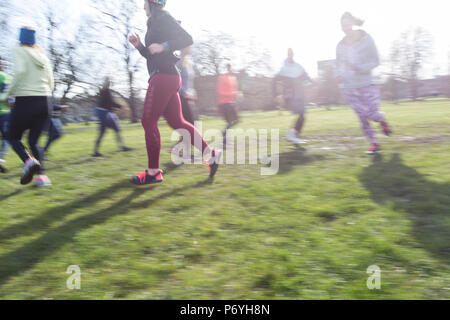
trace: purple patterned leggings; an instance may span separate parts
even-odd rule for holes
[[[372,85],[367,87],[352,89],[344,89],[344,94],[348,102],[357,114],[359,117],[362,125],[362,129],[372,144],[373,143],[378,143],[375,137],[374,131],[369,122],[369,120],[377,122],[384,123],[385,119],[384,115],[379,111],[379,92],[376,86]]]

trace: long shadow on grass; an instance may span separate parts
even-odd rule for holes
[[[310,163],[318,161],[322,161],[326,159],[326,157],[322,155],[310,155],[306,154],[304,149],[299,149],[283,153],[280,154],[279,165],[280,165],[279,170],[279,174],[287,174],[291,172],[295,167],[309,164]]]
[[[176,196],[184,192],[187,187],[182,185],[182,187],[171,190],[163,194],[157,195],[144,201],[131,203],[131,201],[135,200],[141,195],[149,190],[148,188],[138,188],[134,190],[127,196],[105,209],[102,209],[70,221],[61,226],[47,232],[38,238],[16,250],[6,254],[0,257],[0,287],[11,278],[29,270],[37,263],[71,241],[78,232],[91,227],[102,224],[111,218],[121,215],[132,213],[134,209],[152,208],[156,202],[172,197]],[[212,183],[209,178],[194,185],[189,185],[189,190],[206,186]]]
[[[448,221],[448,217],[450,205],[450,184],[446,183],[439,183],[428,181],[426,177],[413,168],[406,166],[398,154],[394,154],[389,161],[384,161],[381,156],[375,158],[373,164],[363,170],[360,176],[360,180],[365,187],[371,194],[371,198],[376,202],[382,204],[393,204],[395,209],[403,211],[407,213],[414,223],[414,236],[423,246],[429,252],[448,263],[450,260],[450,226]]]
[[[23,191],[24,190],[21,189],[17,190],[11,193],[4,195],[0,196],[0,202],[7,199],[11,197],[13,197],[23,192]]]
[[[51,225],[54,222],[62,219],[80,209],[88,207],[105,199],[110,199],[113,195],[113,194],[122,189],[127,189],[134,187],[128,182],[124,181],[120,181],[107,188],[100,190],[81,199],[77,199],[69,203],[52,208],[37,216],[36,216],[30,220],[11,226],[0,231],[0,243],[6,240],[14,238],[19,235],[22,236],[35,233],[44,229]],[[177,169],[180,166],[168,164],[166,164],[165,171],[166,174]],[[20,189],[8,195],[0,197],[0,201],[1,201],[21,193],[23,189]]]

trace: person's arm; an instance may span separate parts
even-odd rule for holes
[[[169,31],[169,38],[166,42],[162,43],[165,51],[173,52],[174,51],[181,50],[192,45],[193,45],[193,39],[191,35],[183,28],[181,26],[173,17],[168,14],[164,14],[161,18],[163,19],[164,23],[164,28]]]
[[[141,43],[143,42],[139,42],[139,44],[137,48],[137,49],[141,55],[147,59],[149,59],[151,56],[150,51]]]
[[[148,49],[142,43],[138,34],[137,33],[133,33],[135,34],[130,35],[129,40],[130,43],[138,50],[141,55],[147,59],[149,59],[151,55]]]
[[[22,79],[22,75],[24,75],[26,71],[22,54],[20,52],[19,48],[16,48],[13,53],[14,65],[14,74],[10,85],[6,92],[6,100],[9,96],[13,95],[16,88],[18,84]]]
[[[378,51],[376,47],[375,43],[372,37],[368,36],[365,50],[364,51],[365,55],[364,60],[363,62],[357,65],[352,66],[357,72],[364,73],[368,73],[380,65],[380,61]]]
[[[166,37],[168,40],[162,43],[152,43],[148,48],[151,55],[152,55],[164,52],[172,52],[183,49],[192,45],[193,41],[192,37],[186,32],[174,18],[167,13],[162,13],[157,19],[159,20],[156,23],[160,24],[161,29],[166,32]]]

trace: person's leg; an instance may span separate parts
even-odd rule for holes
[[[27,101],[21,97],[20,98],[16,98],[16,102],[15,106],[12,110],[10,117],[9,127],[7,133],[7,138],[12,148],[19,157],[24,163],[31,157],[27,151],[25,147],[21,141],[23,134],[29,127],[29,121],[30,117],[27,111],[26,105]]]
[[[188,131],[190,135],[191,140],[191,144],[198,149],[204,154],[204,152],[210,150],[209,146],[203,138],[197,128],[196,128],[190,123],[186,121],[183,117],[181,107],[181,103],[180,98],[178,92],[172,95],[164,112],[164,116],[169,125],[175,130],[180,129],[184,129]],[[201,142],[201,146],[199,145],[194,145],[196,141]]]
[[[38,143],[39,138],[49,118],[47,97],[40,97],[36,99],[35,113],[33,117],[33,121],[30,127],[28,138],[28,142],[33,156],[42,164],[38,172],[39,174],[43,174],[44,170],[43,163],[43,158],[44,156],[41,148],[39,148]]]
[[[194,125],[195,120],[194,118],[194,114],[192,108],[192,106],[191,101],[182,96],[180,96],[181,103],[182,109],[183,118],[188,122]]]
[[[47,142],[44,148],[44,152],[45,154],[48,150],[51,144],[55,141],[60,137],[60,135],[57,129],[54,125],[52,120],[50,120],[50,122],[48,132],[48,137]]]
[[[6,136],[8,126],[9,118],[9,114],[3,114],[5,115],[0,115],[0,132],[2,141],[1,145],[0,154],[0,159],[4,159],[6,157],[9,144],[7,141]]]
[[[179,79],[175,76],[157,74],[150,80],[144,104],[143,112],[141,121],[144,128],[148,158],[148,168],[152,173],[157,170],[159,170],[159,162],[161,145],[161,141],[158,126],[158,121],[160,117],[164,112],[172,96],[177,90]]]
[[[349,103],[356,113],[360,119],[362,129],[366,136],[372,144],[378,144],[373,129],[370,124],[368,120],[367,113],[366,109],[364,105],[364,100],[362,95],[362,91],[359,89],[345,89],[345,95]]]
[[[95,155],[99,154],[99,150],[101,142],[103,138],[104,134],[106,130],[106,128],[105,124],[101,121],[99,124],[99,134],[95,144],[94,155]]]
[[[373,85],[362,89],[363,102],[367,107],[367,116],[369,120],[380,123],[383,131],[388,136],[392,134],[392,130],[388,124],[384,115],[380,110],[380,96],[378,88]]]
[[[229,104],[228,113],[229,113],[228,118],[229,126],[228,124],[227,129],[230,129],[239,123],[239,117],[236,108],[236,104],[232,103],[233,104]]]
[[[379,111],[380,103],[380,98],[378,88],[375,86],[369,86],[371,87],[362,88],[361,91],[362,100],[365,106],[367,106],[367,118],[372,121],[382,123],[386,123],[385,116]]]
[[[304,123],[304,114],[302,113],[300,113],[298,118],[296,122],[294,127],[297,133],[300,134],[302,130]]]

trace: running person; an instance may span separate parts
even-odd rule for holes
[[[15,95],[15,104],[12,109],[8,134],[8,140],[14,150],[24,163],[24,169],[20,180],[21,184],[28,184],[33,180],[33,176],[37,173],[36,185],[41,186],[49,186],[51,183],[47,176],[43,175],[42,157],[37,144],[38,140],[49,117],[49,111],[51,98],[54,88],[54,81],[53,74],[50,62],[45,53],[36,43],[35,36],[36,31],[28,27],[22,27],[20,33],[20,46],[16,48],[13,53],[14,63],[14,76],[6,96]],[[21,141],[23,134],[27,130],[29,130],[28,140],[32,155],[30,155]]]
[[[48,123],[47,133],[48,135],[47,143],[43,149],[44,155],[44,160],[47,160],[46,155],[47,154],[51,144],[60,138],[63,134],[63,125],[60,119],[62,110],[69,107],[65,105],[57,105],[52,98],[52,110],[51,117]]]
[[[95,146],[94,153],[91,155],[94,157],[101,157],[104,155],[99,152],[100,145],[103,138],[105,132],[107,128],[113,129],[116,134],[116,139],[118,144],[122,151],[126,152],[133,150],[125,146],[122,139],[120,131],[120,124],[119,120],[117,116],[114,112],[115,109],[119,109],[122,107],[114,101],[110,88],[111,82],[109,78],[106,78],[103,86],[99,94],[98,107],[94,111],[99,121],[99,135],[96,141]]]
[[[142,123],[145,131],[148,159],[148,168],[143,172],[138,173],[131,179],[132,183],[140,185],[163,182],[162,171],[159,166],[161,142],[158,126],[158,121],[162,114],[173,129],[184,129],[190,133],[191,144],[200,149],[205,157],[209,157],[210,178],[214,177],[218,168],[222,151],[211,149],[197,129],[183,118],[179,93],[181,82],[180,74],[175,65],[179,59],[172,52],[183,49],[193,44],[192,38],[168,12],[163,9],[167,0],[144,0],[144,8],[148,18],[147,28],[144,46],[137,34],[131,35],[129,40],[147,60],[147,66],[150,77],[148,89],[143,108]],[[194,145],[194,141],[201,141],[201,146]]]
[[[232,69],[231,64],[227,64],[227,73],[219,76],[217,84],[217,104],[220,112],[227,123],[227,125],[223,133],[223,141],[224,147],[226,144],[227,130],[233,127],[239,122],[239,118],[236,109],[236,101],[238,94],[238,82],[236,76],[232,73]]]
[[[182,108],[182,113],[185,120],[193,125],[198,118],[195,109],[195,102],[197,99],[196,91],[194,87],[194,82],[195,74],[193,66],[191,53],[193,49],[189,46],[181,50],[181,54],[180,61],[176,64],[180,71],[182,84],[180,90],[180,97]]]
[[[0,56],[0,133],[1,137],[0,158],[0,172],[5,173],[6,171],[5,164],[5,160],[7,153],[9,144],[6,140],[6,136],[7,128],[10,116],[10,109],[7,100],[6,92],[10,83],[10,79],[9,75],[3,72],[3,61]]]
[[[289,129],[286,136],[287,140],[295,144],[301,144],[305,142],[299,138],[299,136],[303,127],[305,119],[305,103],[304,82],[306,81],[313,82],[302,66],[294,61],[294,53],[290,47],[288,50],[288,57],[285,61],[281,69],[274,78],[273,85],[273,91],[277,104],[283,105],[294,113],[299,115],[296,121],[293,129]],[[278,92],[279,83],[281,84],[282,92]]]
[[[359,117],[361,122],[363,131],[369,140],[371,145],[367,153],[370,154],[379,153],[380,147],[369,121],[370,120],[380,123],[384,134],[389,136],[392,132],[384,116],[379,110],[379,103],[380,97],[378,89],[373,83],[372,70],[380,64],[378,52],[374,41],[370,35],[362,30],[354,30],[352,26],[362,26],[364,22],[346,11],[341,18],[341,24],[345,37],[341,40],[337,46],[336,55],[337,76],[346,98]]]

